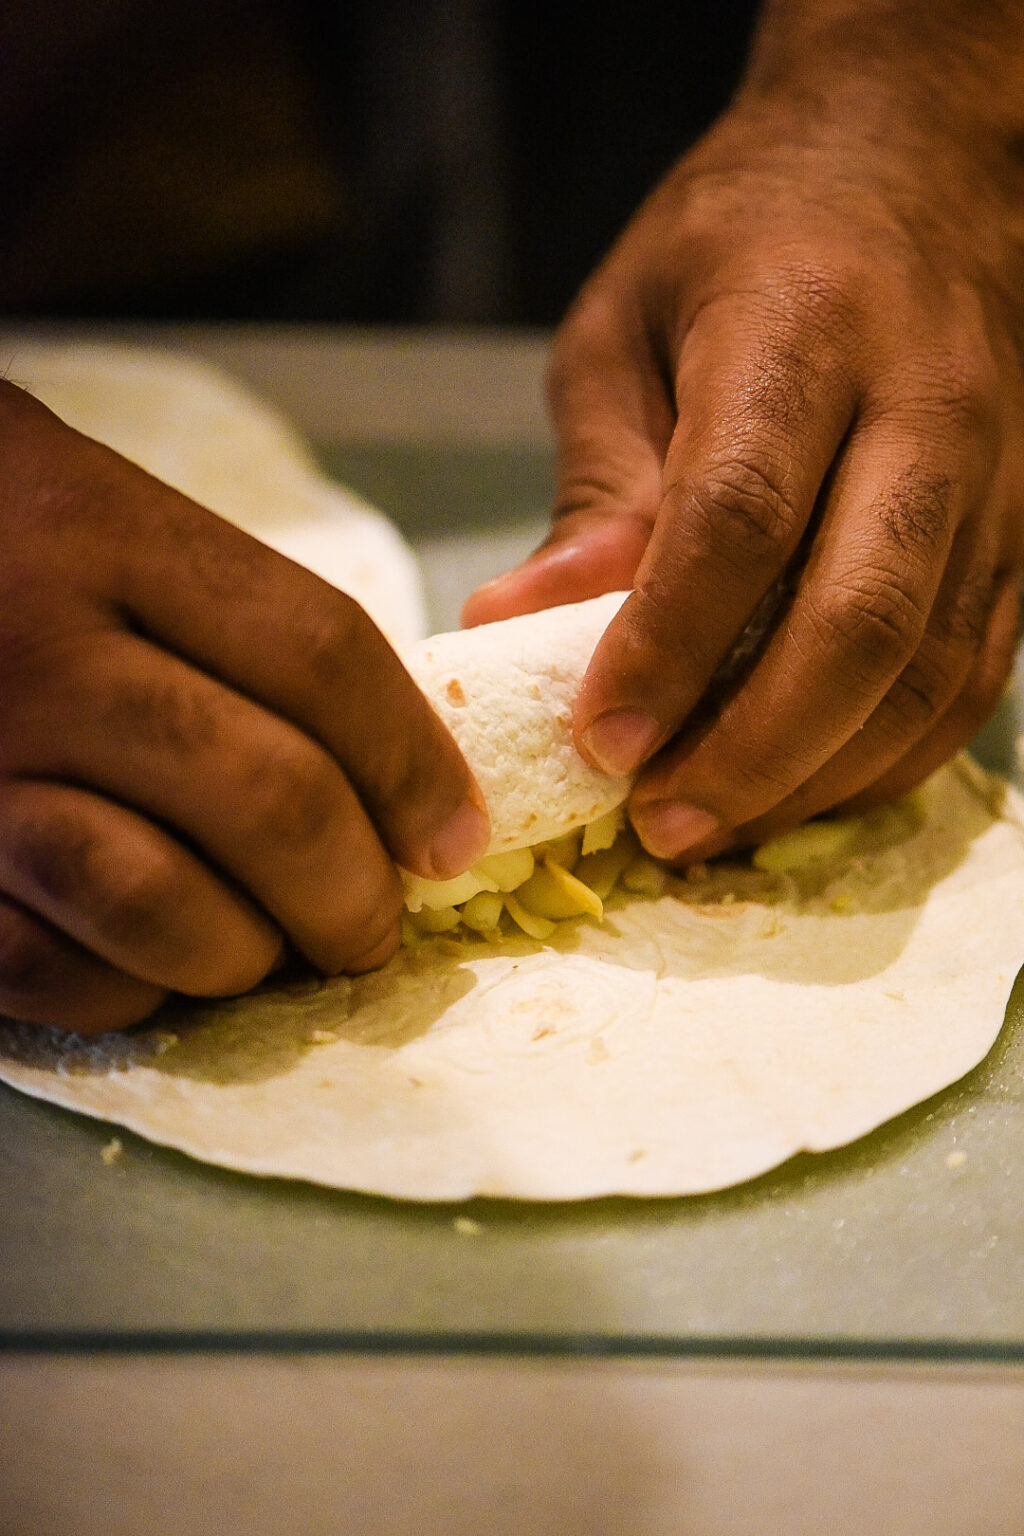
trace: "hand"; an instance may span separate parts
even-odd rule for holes
[[[0,940],[0,1013],[89,1033],[133,1023],[150,1013],[170,990],[212,997],[243,992],[274,968],[288,942],[324,972],[363,971],[385,963],[397,944],[401,889],[393,859],[426,877],[449,877],[465,869],[487,844],[488,825],[471,775],[451,738],[373,624],[353,601],[101,446],[75,433],[29,396],[6,384],[0,386]]]
[[[778,115],[741,105],[655,192],[581,295],[557,338],[549,383],[560,461],[555,523],[548,541],[526,565],[476,593],[464,615],[471,624],[631,585],[636,589],[602,640],[583,686],[574,723],[581,752],[616,773],[652,760],[635,788],[631,814],[644,844],[657,855],[688,860],[768,837],[832,806],[860,807],[903,794],[968,741],[996,703],[1012,662],[1024,552],[1024,303],[1011,193],[948,147],[822,141],[792,123],[779,140]],[[727,687],[720,679],[749,622],[759,616],[765,639]]]

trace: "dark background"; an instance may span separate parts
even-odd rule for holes
[[[753,0],[715,5],[645,0],[626,5],[528,0],[381,0],[374,4],[316,4],[295,0],[4,0],[0,20],[0,312],[17,316],[346,320],[360,322],[551,323],[657,177],[725,106],[741,70],[755,11]]]

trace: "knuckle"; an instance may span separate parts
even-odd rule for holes
[[[163,951],[166,947],[170,915],[180,912],[186,905],[188,894],[179,869],[168,859],[162,859],[152,851],[144,860],[137,856],[129,867],[110,868],[106,861],[97,864],[89,900],[98,930],[118,949],[133,952]]]
[[[862,304],[860,291],[861,281],[849,270],[849,263],[837,255],[830,259],[805,253],[780,261],[774,257],[755,274],[755,284],[775,318],[776,335],[790,335],[796,360],[804,377],[810,372],[810,359],[816,356],[819,364],[834,351],[837,345],[856,333]]]
[[[658,798],[693,799],[712,810],[726,826],[737,827],[777,805],[809,778],[817,766],[812,744],[805,740],[780,740],[777,732],[765,731],[763,711],[754,705],[748,710],[731,710],[713,726],[700,746],[699,786],[695,797],[692,779],[693,763],[685,763],[683,779],[673,771],[650,778],[650,791]]]
[[[799,514],[791,499],[778,483],[767,463],[753,458],[732,457],[729,461],[716,464],[701,484],[691,490],[689,500],[705,526],[711,546],[729,551],[745,573],[753,562],[759,564],[778,557],[779,553],[788,551],[799,531]]]
[[[889,537],[901,551],[925,556],[947,544],[952,530],[955,487],[950,476],[938,472],[929,474],[916,471],[903,475],[877,504],[877,516]]]
[[[812,627],[816,630],[820,649],[826,656],[841,662],[847,683],[874,692],[879,677],[900,669],[914,652],[923,633],[925,617],[910,592],[886,572],[871,578],[862,574],[858,581],[818,596],[809,606]]]
[[[796,429],[806,419],[810,395],[816,379],[815,370],[807,353],[797,340],[782,341],[774,339],[767,354],[760,359],[747,393],[746,406],[756,408],[757,414],[787,432]]]
[[[50,805],[34,816],[30,805],[22,807],[20,823],[8,828],[8,856],[32,892],[37,893],[47,911],[51,905],[80,914],[88,912],[90,929],[121,953],[160,953],[166,948],[169,918],[187,906],[188,893],[182,870],[173,856],[156,846],[134,843],[130,859],[125,857],[122,849],[74,812],[58,812]]]
[[[305,652],[304,660],[310,676],[319,688],[333,690],[345,686],[352,677],[353,669],[364,666],[368,649],[382,656],[390,654],[374,623],[358,602],[347,594],[331,592],[329,596],[328,610],[310,628],[309,634],[304,638]]]
[[[595,437],[593,442],[579,442],[581,452],[570,468],[559,477],[552,512],[552,534],[546,542],[563,541],[577,531],[585,534],[598,521],[631,516],[639,524],[638,533],[648,536],[657,516],[661,500],[661,481],[653,474],[638,485],[635,465],[622,443],[611,444],[606,438]]]
[[[751,816],[777,803],[792,792],[793,788],[807,778],[812,770],[811,764],[797,754],[789,753],[777,747],[770,760],[765,757],[749,758],[739,757],[731,768],[727,787],[722,798],[730,811],[726,819],[733,825],[744,822]]]
[[[103,728],[116,740],[132,740],[158,751],[187,756],[215,744],[220,725],[215,711],[205,693],[182,684],[176,679],[169,683],[161,678],[143,675],[116,677],[104,691],[100,705]]]
[[[0,898],[0,1010],[16,1018],[88,1036],[134,1024],[151,1014],[166,996],[166,989],[117,973],[60,934],[53,934],[34,917]]]
[[[993,359],[979,348],[960,344],[940,346],[911,361],[899,393],[898,413],[920,423],[930,434],[958,444],[990,442],[997,429],[1000,411],[1001,388]]]
[[[975,353],[962,350],[942,359],[936,367],[930,391],[933,407],[950,427],[962,437],[975,437],[988,428],[994,419],[997,391],[989,361]]]
[[[31,803],[18,805],[16,800],[12,811],[7,809],[4,831],[6,861],[21,872],[35,890],[60,901],[73,901],[83,893],[90,898],[94,889],[95,839],[90,829],[74,814],[58,814],[50,807],[35,813]]]
[[[852,307],[850,279],[847,272],[836,262],[818,259],[805,255],[801,259],[788,261],[781,270],[778,285],[780,293],[790,310],[798,310],[806,317],[830,327],[837,312],[844,312]]]
[[[940,632],[944,640],[951,645],[973,654],[980,648],[986,633],[994,599],[994,574],[988,571],[972,571],[963,578],[949,611],[940,622]]]
[[[952,708],[962,725],[963,740],[967,741],[989,719],[999,702],[1013,669],[1016,648],[1011,633],[1001,637],[986,632],[964,685]]]
[[[326,755],[312,743],[297,738],[265,755],[253,768],[246,787],[251,834],[281,852],[302,856],[320,844],[339,811],[337,771]]]
[[[923,734],[943,713],[955,691],[956,679],[952,672],[922,651],[896,680],[879,709],[882,722],[887,721],[896,742],[903,742],[908,736],[915,738]]]
[[[897,738],[922,735],[947,710],[984,639],[992,602],[993,582],[990,574],[978,571],[965,578],[947,610],[932,615],[921,647],[898,678],[879,709],[881,717],[889,721]],[[963,684],[961,699],[966,713],[980,725],[996,700],[986,703],[988,692],[979,695],[976,709],[969,702],[982,685],[970,680]]]

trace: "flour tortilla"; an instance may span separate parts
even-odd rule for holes
[[[600,637],[628,594],[620,592],[476,628],[433,636],[405,652],[402,659],[455,738],[471,766],[491,815],[490,853],[530,846],[593,820],[620,805],[630,792],[631,779],[602,774],[585,762],[572,744],[572,711],[586,667]]]
[[[858,822],[842,854],[775,876],[738,860],[671,882],[660,898],[613,894],[602,927],[584,918],[561,925],[551,943],[428,940],[369,977],[275,986],[215,1007],[183,1003],[140,1032],[88,1042],[16,1025],[0,1030],[0,1077],[29,1093],[121,1124],[157,1141],[227,1167],[418,1200],[456,1200],[479,1194],[558,1201],[612,1194],[677,1195],[715,1189],[753,1177],[802,1149],[823,1150],[848,1142],[956,1080],[983,1057],[995,1039],[1024,949],[1024,819],[1017,794],[964,759],[938,773],[911,801]],[[524,626],[472,632],[423,649],[421,680],[430,668],[435,705],[467,712],[463,746],[492,798],[493,819],[502,839],[527,834],[519,792],[567,796],[562,808],[540,805],[531,832],[581,815],[593,788],[574,762],[562,703],[533,715],[535,681],[570,699],[594,641],[614,605],[536,618],[543,646],[523,641]],[[493,736],[475,701],[494,671]],[[448,698],[453,666],[467,702]]]
[[[280,416],[232,379],[207,364],[174,353],[128,345],[23,341],[16,338],[3,350],[7,377],[31,391],[72,427],[110,446],[146,470],[356,598],[396,647],[418,640],[426,631],[422,586],[415,559],[393,525],[353,493],[331,483],[320,474],[305,443]]]

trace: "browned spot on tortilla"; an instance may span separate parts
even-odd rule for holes
[[[459,679],[453,677],[448,682],[445,690],[447,699],[454,705],[459,706],[465,705],[466,701],[466,697],[465,692]]]
[[[553,1028],[549,1026],[539,1026],[533,1033],[531,1037],[532,1041],[537,1042],[555,1033]]]

